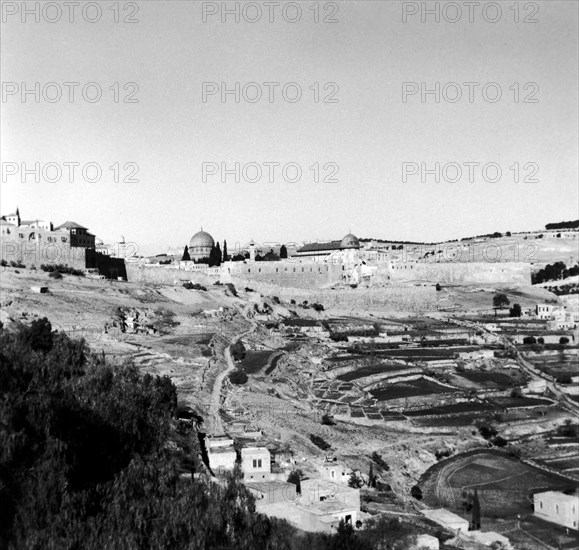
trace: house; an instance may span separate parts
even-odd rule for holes
[[[271,455],[268,449],[263,447],[246,447],[241,450],[241,465],[245,480],[269,480],[271,471]]]
[[[270,481],[256,482],[253,481],[244,483],[255,498],[258,511],[270,504],[281,503],[295,503],[298,497],[296,490],[296,485],[292,483],[281,481]]]
[[[319,479],[301,480],[301,495],[296,495],[295,486],[291,489],[286,482],[266,482],[260,483],[246,482],[246,485],[256,497],[256,506],[259,512],[275,517],[284,519],[300,529],[313,532],[335,532],[341,520],[354,525],[361,518],[360,505],[360,490],[351,488],[340,484]]]
[[[233,445],[233,440],[225,437],[215,437],[206,439],[207,452],[209,461],[209,466],[214,474],[224,470],[234,470],[237,454]]]
[[[325,461],[319,468],[320,478],[324,480],[347,484],[349,479],[350,469],[337,462],[331,461]]]
[[[422,510],[423,515],[442,526],[450,529],[454,531],[458,531],[467,532],[469,528],[469,521],[445,509],[434,509],[432,510]]]
[[[545,492],[537,493],[533,496],[534,506],[534,514],[541,519],[569,528],[578,530],[579,504],[579,493],[576,492],[570,495],[557,491],[547,491]]]

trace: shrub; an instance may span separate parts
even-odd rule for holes
[[[533,336],[527,336],[523,338],[523,344],[536,344],[537,342],[536,338]]]
[[[561,336],[559,340],[559,343],[565,345],[569,343],[569,338],[565,336]]]
[[[48,276],[51,278],[56,279],[60,279],[62,278],[62,274],[58,271],[51,271]]]
[[[389,471],[390,470],[390,466],[382,459],[381,455],[376,452],[373,452],[371,456],[371,460],[379,467],[385,471]]]
[[[414,485],[411,489],[410,493],[413,498],[417,500],[422,500],[423,496],[423,495],[422,491],[418,485]]]
[[[496,436],[492,441],[493,444],[498,447],[505,447],[507,444],[508,443],[506,439],[501,436]]]
[[[363,480],[356,472],[352,472],[349,477],[348,482],[348,486],[352,488],[360,488],[364,485],[364,481]]]
[[[310,439],[312,442],[314,444],[322,450],[325,451],[330,449],[331,445],[328,443],[322,438],[321,437],[314,434],[310,434]]]
[[[310,306],[317,312],[319,312],[324,311],[324,307],[322,304],[316,303],[314,303]]]
[[[237,385],[241,385],[245,384],[248,380],[248,376],[246,372],[244,370],[240,369],[235,369],[229,376],[230,382],[233,384]]]
[[[193,283],[189,281],[185,281],[182,286],[186,289],[191,290],[207,291],[206,287],[198,283]]]
[[[321,423],[324,425],[335,425],[335,423],[333,419],[330,415],[326,413],[322,417]]]
[[[4,267],[8,266],[8,262],[4,259],[3,259],[1,260],[0,261],[0,266]]]
[[[230,346],[230,353],[234,361],[240,361],[244,359],[246,355],[246,349],[240,339]]]
[[[226,283],[225,285],[230,292],[234,297],[238,297],[238,295],[235,286],[231,283]]]
[[[436,291],[441,291],[442,289],[441,285],[438,283],[437,282],[435,289],[436,287]]]

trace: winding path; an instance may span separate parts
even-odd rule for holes
[[[218,374],[213,385],[209,410],[209,416],[211,419],[211,426],[209,432],[215,435],[220,435],[224,434],[223,424],[219,414],[223,382],[228,375],[235,369],[235,364],[230,351],[231,345],[246,335],[255,331],[258,325],[256,322],[246,316],[243,309],[238,309],[243,316],[251,325],[250,329],[234,335],[230,340],[230,342],[224,350],[224,357],[227,364],[227,368]]]

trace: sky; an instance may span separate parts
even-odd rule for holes
[[[360,237],[424,241],[438,241],[498,231],[540,229],[547,223],[578,218],[578,3],[574,1],[502,2],[500,14],[486,1],[469,16],[466,2],[438,2],[440,16],[421,12],[421,2],[363,0],[332,2],[277,2],[270,8],[262,2],[226,2],[225,23],[221,2],[151,0],[138,2],[96,2],[71,14],[63,2],[2,2],[1,47],[2,97],[1,109],[2,215],[19,208],[23,218],[79,222],[108,243],[123,237],[148,254],[182,248],[201,227],[219,240],[231,242],[283,243],[339,239],[350,231]],[[237,82],[241,94],[220,92],[235,89]]]

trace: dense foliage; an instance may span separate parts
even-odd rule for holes
[[[543,268],[532,274],[532,284],[537,284],[549,281],[554,281],[568,278],[579,274],[579,264],[568,268],[564,262],[559,261],[552,264],[548,264]]]

